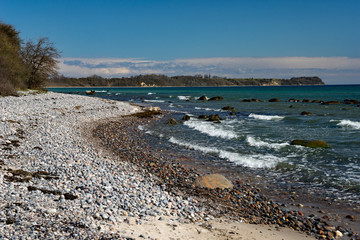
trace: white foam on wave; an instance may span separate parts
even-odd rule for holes
[[[179,100],[190,100],[190,96],[177,96]]]
[[[350,128],[358,130],[360,130],[360,122],[353,121],[349,120],[330,120],[330,122],[338,122],[337,126],[340,126],[346,128]]]
[[[149,92],[147,95],[151,95],[156,94],[156,93]]]
[[[191,149],[199,151],[206,153],[213,153],[217,154],[220,158],[228,160],[236,164],[252,168],[268,168],[276,166],[276,163],[287,160],[284,158],[280,158],[269,154],[265,155],[255,154],[257,155],[242,155],[238,153],[221,150],[216,148],[199,146],[200,145],[191,144],[187,142],[181,141],[173,137],[168,140],[172,143]]]
[[[211,111],[221,111],[221,109],[215,109],[209,108],[195,107],[196,110],[200,110]]]
[[[144,102],[149,102],[158,103],[162,103],[166,101],[163,100],[144,100]]]
[[[196,130],[207,135],[214,137],[219,137],[225,139],[232,139],[237,137],[237,134],[232,131],[232,127],[228,125],[227,129],[222,126],[217,124],[215,125],[211,122],[194,120],[191,120],[184,122],[184,125]]]
[[[257,119],[260,120],[275,121],[279,121],[285,118],[283,116],[273,115],[263,115],[251,113],[249,116],[251,118]]]
[[[140,125],[138,127],[139,130],[143,131],[144,130],[144,126]]]
[[[247,136],[246,139],[247,143],[251,146],[253,146],[258,148],[267,147],[265,148],[279,149],[291,145],[288,143],[271,143],[263,141],[259,139],[257,139],[251,136]]]

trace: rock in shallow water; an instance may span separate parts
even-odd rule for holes
[[[219,188],[223,189],[226,188],[232,188],[233,186],[233,184],[227,179],[223,175],[217,174],[209,174],[211,175],[207,175],[199,177],[195,180],[194,185],[198,187],[204,187],[212,189]]]
[[[294,140],[289,144],[294,145],[298,145],[313,148],[329,148],[329,146],[325,141],[313,140],[312,141],[306,140]]]

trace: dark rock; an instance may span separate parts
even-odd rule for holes
[[[300,113],[302,114],[300,115],[304,115],[308,116],[312,115],[312,113],[304,111]]]
[[[350,99],[352,100],[346,99],[344,101],[345,104],[359,104],[359,101],[358,100]]]
[[[340,104],[340,102],[338,101],[329,101],[321,103],[324,105],[331,105],[336,104]]]
[[[183,121],[187,121],[190,120],[191,117],[188,115],[184,115],[182,119]]]
[[[86,94],[89,95],[94,95],[95,94],[95,90],[89,90],[91,91],[86,91]]]
[[[322,103],[324,101],[317,100],[313,100],[312,103]]]
[[[230,112],[230,116],[231,114],[232,116],[237,114],[234,112]]]
[[[294,106],[292,105],[290,105],[289,108],[294,108]]]
[[[167,123],[169,125],[177,125],[178,123],[174,118],[170,118]]]
[[[223,110],[230,111],[232,111],[236,112],[236,109],[233,107],[229,106],[225,106],[221,109]]]
[[[206,115],[199,115],[199,117],[197,118],[202,119],[208,119],[210,117]]]
[[[220,123],[220,119],[218,114],[214,114],[216,115],[210,115],[208,121],[212,121],[218,123]]]
[[[155,110],[145,110],[145,111],[132,114],[131,116],[135,116],[139,118],[152,118],[156,115],[160,115],[161,114],[161,110],[157,110],[157,109]]]
[[[308,99],[303,99],[302,102],[305,103],[309,103],[312,102]]]
[[[209,101],[216,101],[225,99],[221,96],[215,96],[217,97],[213,97],[208,100]]]
[[[315,141],[303,140],[294,140],[289,144],[294,145],[299,145],[312,148],[329,148],[329,146],[326,142],[322,141],[314,140]]]
[[[352,215],[346,215],[345,218],[347,219],[354,220],[356,218]]]
[[[207,99],[207,97],[205,96],[201,96],[201,97],[197,99],[201,101],[206,101]]]
[[[261,102],[261,100],[257,99],[243,99],[242,102]]]
[[[280,100],[275,98],[273,98],[268,101],[270,102],[280,102]]]

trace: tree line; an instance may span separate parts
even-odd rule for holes
[[[152,74],[148,74],[144,75],[118,78],[104,78],[100,76],[94,75],[87,77],[78,78],[61,76],[56,76],[50,79],[46,83],[46,87],[149,87],[176,86],[180,87],[189,86],[196,86],[200,87],[211,86],[258,86],[281,85],[320,85],[324,84],[320,78],[316,77],[299,77],[288,79],[275,79],[271,78],[265,79],[245,78],[241,79],[237,78],[230,78],[206,75],[206,76],[201,75],[189,76],[171,76]]]
[[[37,41],[29,41],[25,42],[20,38],[19,33],[12,25],[0,22],[0,96],[15,95],[17,90],[34,89],[40,88],[44,86],[45,81],[57,73],[57,60],[60,56],[59,51],[55,48],[53,43],[46,37],[41,38]]]

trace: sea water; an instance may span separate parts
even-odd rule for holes
[[[263,174],[277,182],[290,182],[323,189],[348,199],[355,204],[360,204],[360,106],[356,104],[343,104],[323,105],[319,103],[303,102],[302,99],[341,102],[346,99],[353,99],[360,100],[360,85],[335,85],[331,86],[295,86],[265,87],[192,87],[130,88],[52,88],[51,91],[83,94],[87,91],[93,89],[97,90],[94,96],[110,99],[129,101],[144,105],[158,106],[162,109],[171,112],[171,116],[179,121],[179,125],[166,125],[166,118],[162,122],[146,126],[141,126],[142,130],[160,139],[171,147],[184,150],[194,151],[231,169],[239,168]],[[296,139],[313,140],[321,140],[327,142],[330,148],[312,148],[290,145],[291,141]],[[221,117],[221,124],[198,119],[198,115],[210,115],[217,114]],[[225,99],[218,101],[201,101],[197,99],[202,96],[211,97],[221,96]],[[236,109],[235,115],[230,115],[229,111],[221,110],[225,106],[230,106]],[[192,117],[189,121],[180,121],[185,114]],[[259,99],[259,102],[243,102],[242,99]],[[312,113],[310,116],[300,115],[304,111]],[[277,98],[281,102],[268,102],[273,98]],[[289,99],[298,99],[302,102],[290,102]]]

